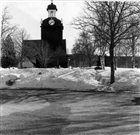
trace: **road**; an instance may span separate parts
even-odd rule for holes
[[[114,93],[89,92],[77,92],[69,91],[47,90],[0,90],[0,105],[1,111],[0,135],[138,135],[140,131],[139,127],[140,125],[140,121],[139,117],[140,111],[140,106],[133,103],[131,101],[133,98],[139,96],[138,94],[122,93],[112,94]]]

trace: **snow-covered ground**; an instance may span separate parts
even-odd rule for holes
[[[90,68],[72,68],[74,69],[68,68],[63,69],[65,68],[56,69],[54,68],[50,69],[44,68],[45,69],[29,68],[25,69],[9,68],[6,69],[0,68],[0,89],[8,88],[9,89],[31,88],[35,89],[35,88],[39,89],[46,88],[58,89],[79,90],[86,90],[107,91],[125,91],[140,92],[140,69],[134,68],[136,69],[126,68],[118,68],[115,72],[115,81],[116,82],[111,85],[109,84],[110,78],[110,68],[108,67],[107,66],[105,70],[97,70],[99,71],[94,70],[94,67]],[[14,82],[12,85],[12,81]]]

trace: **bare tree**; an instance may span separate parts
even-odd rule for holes
[[[121,42],[115,46],[115,55],[118,60],[120,57],[121,56],[125,56],[126,60],[125,63],[125,67],[128,67],[128,56],[132,55],[131,54],[131,51],[130,44],[129,40],[121,40]],[[115,66],[117,66],[117,59],[116,62]]]
[[[74,58],[77,58],[77,55],[80,55],[79,59],[80,57],[80,65],[79,63],[80,67],[83,67],[85,65],[86,59],[85,53],[83,49],[83,46],[79,43],[78,38],[75,42],[74,46],[73,44],[72,53]],[[75,64],[76,64],[76,63],[75,62]]]
[[[10,21],[12,18],[12,17],[9,13],[8,11],[8,7],[5,7],[3,10],[3,12],[1,18],[1,43],[7,36],[8,35],[12,36],[12,35],[17,29],[17,25],[12,25],[10,22]]]
[[[111,73],[110,82],[111,84],[114,83],[115,79],[114,62],[114,49],[117,44],[124,38],[125,38],[127,34],[125,34],[138,23],[138,20],[130,24],[129,22],[129,18],[134,15],[136,15],[140,13],[140,4],[135,2],[122,2],[116,1],[114,2],[110,1],[96,2],[92,0],[90,2],[86,1],[85,4],[86,4],[86,8],[84,11],[84,15],[79,17],[75,18],[72,24],[77,28],[80,29],[86,28],[89,29],[95,29],[96,31],[100,36],[109,46],[109,50],[111,61]],[[99,21],[102,21],[105,25],[107,28],[106,30],[102,29],[99,24]]]
[[[3,68],[11,67],[12,66],[16,66],[17,62],[16,55],[15,56],[15,51],[14,44],[10,35],[8,35],[5,40],[3,44],[2,50],[1,65]]]
[[[126,57],[126,68],[127,66],[127,56],[132,56],[132,68],[136,67],[135,66],[135,57],[139,52],[140,54],[140,48],[139,50],[140,44],[139,45],[140,33],[140,25],[139,21],[140,21],[138,16],[132,16],[129,21],[130,25],[131,24],[135,22],[137,21],[135,20],[139,20],[137,24],[129,30],[127,34],[126,33],[126,37],[122,40],[121,40],[120,44],[118,44],[115,48],[117,55],[122,54],[120,55],[125,55]]]
[[[22,63],[25,59],[24,55],[23,54],[25,53],[22,52],[22,48],[24,40],[28,40],[30,37],[30,36],[24,28],[20,29],[18,29],[15,34],[13,38],[13,40],[15,44],[15,49],[16,55],[18,59],[18,64],[19,62],[21,69],[22,67]]]
[[[12,25],[10,22],[12,18],[13,17],[9,14],[8,9],[8,7],[5,7],[3,10],[1,18],[1,33],[0,48],[0,59],[2,56],[3,55],[1,50],[3,49],[4,45],[4,41],[5,41],[7,36],[10,36],[12,39],[12,36],[17,29],[17,25]]]
[[[53,51],[53,57],[52,55],[53,61],[54,62],[56,63],[56,67],[59,68],[60,67],[62,63],[66,61],[66,53],[62,48],[60,45],[56,50],[57,51]]]
[[[82,31],[80,34],[78,39],[74,45],[73,52],[72,50],[73,54],[80,54],[84,56],[86,56],[84,57],[88,60],[88,64],[90,68],[92,65],[92,61],[93,61],[96,48],[96,47],[90,35],[86,32]],[[83,61],[85,61],[84,59]]]
[[[47,64],[51,62],[54,55],[54,52],[50,49],[50,45],[47,42],[43,41],[36,41],[26,40],[23,42],[22,55],[23,56],[27,58],[32,62],[35,67],[41,68],[45,68],[49,65]]]
[[[132,28],[131,29],[128,33],[128,37],[127,35],[126,40],[128,40],[131,50],[132,58],[132,68],[135,68],[135,55],[137,52],[137,46],[140,44],[137,44],[137,42],[140,37],[140,23],[139,16],[137,19],[137,16],[132,16],[130,19],[130,24],[132,24],[136,22],[136,20],[139,20],[137,24]]]
[[[101,68],[105,70],[105,55],[108,49],[108,45],[104,40],[103,41],[97,33],[97,36],[95,32],[94,38],[95,36],[95,40],[94,41],[96,45],[98,51],[97,55],[98,53],[101,57],[100,58]]]

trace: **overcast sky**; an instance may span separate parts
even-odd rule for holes
[[[51,0],[1,0],[1,3],[0,3],[2,7],[1,9],[6,6],[8,6],[8,9],[11,15],[13,16],[12,23],[19,24],[21,28],[25,28],[30,35],[31,35],[31,39],[41,39],[41,33],[40,24],[41,18],[44,19],[48,17],[48,13],[46,9],[47,7],[51,2]],[[74,29],[69,23],[72,21],[72,18],[78,16],[82,11],[82,9],[84,5],[84,0],[53,0],[53,2],[57,7],[58,10],[56,14],[56,17],[61,20],[62,18],[64,27],[63,35],[63,38],[66,39],[68,49],[71,50],[72,46],[73,46],[74,42],[77,37],[79,31]]]

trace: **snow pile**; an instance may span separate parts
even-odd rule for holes
[[[1,69],[0,79],[1,81],[1,88],[8,88],[12,89],[17,88],[51,88],[66,89],[79,90],[96,89],[98,82],[95,78],[96,71],[95,70],[89,71],[85,69],[81,69],[77,68],[73,69],[62,69],[64,68],[58,69],[53,69],[55,68],[49,69],[36,69],[30,68],[32,69],[20,69],[15,71],[14,69]],[[6,82],[11,79],[17,81],[11,86],[7,86]],[[5,72],[6,71],[8,72]]]
[[[43,88],[43,89],[47,88],[77,90],[86,90],[107,91],[122,91],[126,90],[133,91],[140,91],[140,69],[128,69],[118,68],[116,72],[115,70],[115,75],[116,81],[111,86],[110,83],[110,68],[108,67],[107,66],[106,70],[99,70],[97,71],[92,68],[85,69],[83,68],[75,68],[71,69],[67,68],[63,69],[64,68],[56,69],[55,68],[49,69],[39,69],[35,68],[21,69],[6,69],[0,68],[0,89],[7,88],[11,89],[28,88],[39,89]],[[9,80],[13,82],[11,85],[7,85]]]
[[[84,82],[86,84],[94,85],[92,84],[97,85],[98,85],[99,82],[95,79],[96,75],[96,71],[94,70],[79,69],[75,71],[74,71],[71,73],[61,77],[61,78],[72,81],[77,82],[82,82],[80,83]]]
[[[116,75],[116,79],[115,83],[112,84],[112,87],[116,90],[130,90],[128,91],[133,90],[140,90],[140,70],[138,69],[134,69],[136,70],[129,69],[131,70],[122,71],[117,73]]]

